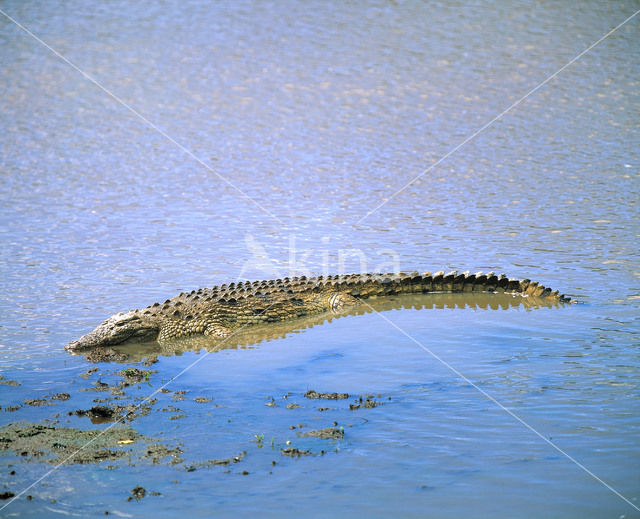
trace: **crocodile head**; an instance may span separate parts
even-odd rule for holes
[[[78,351],[90,349],[95,347],[116,345],[129,341],[136,341],[140,342],[157,338],[160,328],[160,323],[156,317],[144,315],[141,315],[135,311],[117,314],[111,317],[98,326],[95,330],[75,341],[70,342],[64,347],[69,351]]]

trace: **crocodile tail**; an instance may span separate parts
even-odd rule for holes
[[[440,271],[433,274],[429,272],[424,273],[412,272],[381,274],[357,274],[338,276],[330,276],[317,278],[318,284],[323,287],[331,286],[340,291],[346,291],[353,296],[363,298],[404,294],[440,292],[451,293],[465,292],[492,293],[509,293],[540,298],[547,298],[562,302],[571,302],[570,298],[529,279],[519,280],[511,278],[507,278],[504,274],[496,275],[492,272],[486,273],[480,272],[473,274],[454,271],[447,273]]]

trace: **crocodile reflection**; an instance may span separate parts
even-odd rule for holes
[[[430,293],[432,294],[404,295],[369,299],[361,304],[345,308],[340,311],[329,311],[319,314],[280,322],[260,324],[239,329],[229,336],[223,338],[201,335],[194,335],[168,341],[127,342],[109,347],[107,351],[115,353],[96,360],[111,360],[119,362],[135,362],[154,355],[173,356],[188,352],[197,352],[203,350],[211,352],[242,347],[247,347],[284,338],[293,333],[300,333],[307,329],[345,317],[354,317],[372,313],[406,309],[420,310],[451,309],[486,310],[498,311],[512,309],[534,310],[540,308],[555,308],[565,304],[557,299],[502,293]],[[88,356],[92,352],[82,352]]]

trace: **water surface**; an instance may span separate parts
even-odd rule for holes
[[[96,393],[75,391],[123,367],[104,363],[88,381],[79,376],[93,366],[61,348],[114,313],[172,297],[178,292],[237,280],[370,270],[489,270],[535,279],[586,303],[556,308],[436,308],[389,310],[379,314],[352,316],[246,348],[162,356],[152,368],[158,372],[130,396],[146,396],[183,371],[149,414],[133,423],[144,434],[184,444],[186,463],[247,453],[238,465],[186,471],[182,465],[62,466],[1,511],[7,516],[139,514],[180,515],[189,506],[194,517],[260,514],[265,516],[636,517],[640,512],[483,395],[484,391],[638,507],[640,499],[639,340],[640,262],[638,255],[640,65],[637,50],[640,20],[637,16],[432,169],[433,164],[639,9],[636,2],[582,2],[579,6],[506,2],[469,6],[458,3],[374,2],[368,4],[269,2],[198,3],[6,2],[1,9],[97,81],[112,97],[0,14],[0,316],[0,370],[21,386],[2,386],[1,423],[55,419],[75,427],[100,427],[66,412],[93,404]],[[17,494],[51,468],[7,455],[0,473],[1,486]],[[344,427],[344,441],[298,438],[297,432],[331,426]],[[67,391],[73,398],[47,407],[29,407],[23,401]],[[303,396],[309,390],[350,393],[347,401],[313,401]],[[288,442],[326,455],[289,458],[279,452]],[[127,503],[128,492],[139,484],[162,495]],[[368,394],[385,405],[350,411],[349,405]],[[185,418],[169,420],[168,405],[183,408]],[[184,401],[172,401],[174,391],[187,391]]]

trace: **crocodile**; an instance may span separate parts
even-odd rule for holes
[[[200,335],[224,340],[249,327],[293,320],[307,316],[343,313],[359,305],[368,305],[367,301],[383,297],[414,294],[463,293],[507,294],[538,299],[556,303],[571,303],[570,298],[529,279],[519,280],[492,273],[464,273],[439,271],[433,274],[413,272],[378,274],[356,274],[309,277],[304,276],[260,281],[231,283],[182,293],[162,303],[157,302],[145,308],[117,314],[107,319],[91,332],[64,346],[70,352],[80,352],[99,347],[108,347],[131,342],[155,341],[161,344]]]

